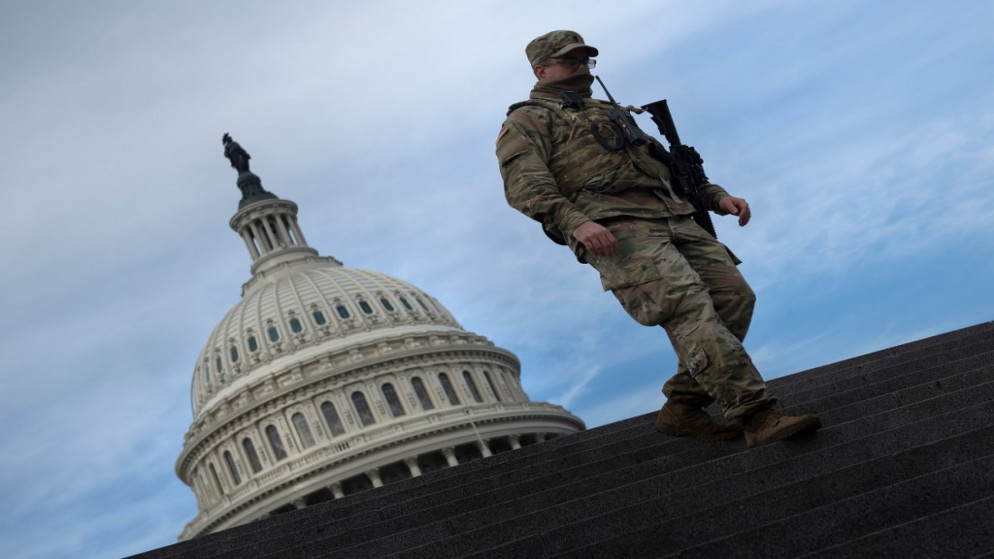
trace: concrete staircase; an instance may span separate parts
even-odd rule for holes
[[[819,414],[825,427],[809,438],[746,450],[744,440],[708,444],[656,434],[651,413],[347,497],[142,554],[141,558],[426,557],[522,558],[543,557],[994,557],[994,322],[979,325],[770,381],[784,411]]]

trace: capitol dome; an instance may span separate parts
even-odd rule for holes
[[[229,225],[241,236],[252,258],[251,277],[242,287],[242,299],[218,322],[197,359],[191,390],[193,418],[176,465],[177,474],[197,497],[198,513],[179,537],[187,539],[495,454],[584,429],[582,421],[559,406],[531,401],[521,387],[519,359],[480,335],[465,330],[435,298],[410,283],[382,273],[346,267],[333,257],[324,257],[308,245],[297,221],[297,205],[264,190],[258,177],[249,171],[246,159],[231,158],[243,196]]]

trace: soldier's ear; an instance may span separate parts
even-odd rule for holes
[[[537,65],[533,67],[533,72],[537,79],[541,80],[544,76],[545,72],[545,66]]]

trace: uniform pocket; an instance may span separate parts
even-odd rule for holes
[[[585,255],[590,264],[598,270],[601,278],[602,287],[606,291],[633,286],[661,279],[661,273],[649,252],[640,246],[638,238],[623,231],[613,231],[618,243],[618,253],[613,257],[596,256],[588,253]]]

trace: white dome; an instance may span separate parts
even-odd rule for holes
[[[325,352],[333,350],[335,340],[339,341],[341,350],[379,338],[390,338],[433,330],[462,330],[455,319],[436,299],[409,283],[381,273],[344,267],[334,258],[310,256],[255,275],[245,287],[243,298],[225,316],[213,331],[200,354],[194,375],[191,397],[195,417],[228,392],[225,388],[252,382],[253,378],[268,371],[272,365],[318,346]]]
[[[179,537],[186,539],[426,473],[582,430],[584,422],[559,406],[530,400],[520,384],[520,364],[513,354],[477,334],[464,330],[435,298],[411,284],[382,273],[345,267],[333,257],[322,257],[308,245],[297,222],[297,205],[264,190],[258,178],[246,169],[239,171],[238,185],[244,195],[229,225],[243,240],[252,259],[252,278],[243,285],[242,298],[221,320],[208,339],[194,368],[191,397],[194,416],[176,464],[176,473],[197,497],[198,513]]]

